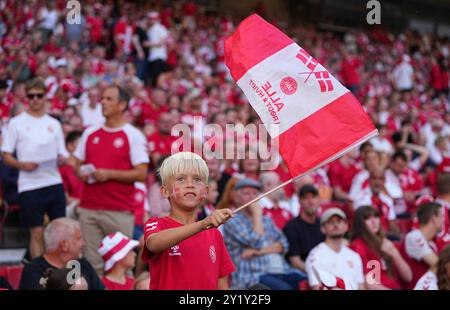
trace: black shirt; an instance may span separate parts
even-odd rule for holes
[[[295,256],[300,256],[303,261],[305,261],[309,253],[315,246],[324,241],[325,238],[320,229],[320,221],[317,217],[315,224],[310,224],[306,222],[299,216],[291,220],[284,227],[283,231],[288,240],[289,244],[289,250],[286,257]]]
[[[45,260],[43,256],[36,258],[25,265],[22,275],[19,287],[20,290],[41,290],[45,289],[39,284],[40,279],[45,276],[48,269],[58,269],[51,265]],[[85,279],[88,285],[88,290],[104,290],[105,288],[103,284],[95,271],[88,261],[84,258],[78,260],[80,264],[81,270],[81,274]]]

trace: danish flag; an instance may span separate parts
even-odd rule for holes
[[[244,20],[232,35],[225,40],[225,60],[233,78],[244,93],[252,106],[261,119],[275,143],[278,143],[280,153],[287,165],[292,177],[304,174],[337,158],[363,142],[377,135],[377,131],[370,118],[350,91],[331,75],[322,65],[291,39],[255,13]],[[283,102],[283,110],[276,110],[270,102]],[[291,81],[290,86],[295,85],[295,89],[286,90],[286,80]],[[271,87],[265,96],[262,90],[268,89],[267,84]]]

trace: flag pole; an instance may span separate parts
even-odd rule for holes
[[[233,211],[232,210],[233,215],[237,213],[251,205],[261,199],[278,190],[288,185],[304,175],[305,174],[302,174],[292,178],[285,182],[266,192],[262,194],[250,201],[241,206]],[[213,228],[213,225],[209,225],[203,229],[208,229]]]
[[[282,188],[288,185],[293,182],[298,178],[302,176],[303,175],[299,175],[298,177],[292,178],[285,182],[266,192],[257,197],[243,205],[233,211],[233,215],[237,213],[261,199]]]

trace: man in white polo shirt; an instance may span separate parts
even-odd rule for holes
[[[325,241],[321,243],[312,249],[306,260],[306,269],[308,276],[309,284],[312,289],[321,289],[324,285],[321,280],[317,278],[317,270],[324,272],[344,281],[346,290],[365,289],[365,281],[363,271],[362,261],[359,255],[344,244],[344,236],[348,229],[347,219],[345,213],[341,210],[337,208],[330,208],[323,213],[321,217],[321,229],[326,237]]]
[[[47,114],[46,88],[43,80],[35,79],[27,83],[26,90],[29,103],[28,110],[11,119],[1,147],[4,163],[9,166],[20,170],[19,174],[18,187],[21,218],[22,225],[30,229],[31,236],[29,246],[30,254],[32,258],[42,255],[44,250],[43,233],[44,215],[47,214],[51,220],[65,216],[66,201],[61,178],[57,167],[59,158],[67,158],[68,154],[65,148],[64,138],[62,128],[59,122]]]

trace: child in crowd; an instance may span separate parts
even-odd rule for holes
[[[130,239],[120,232],[116,232],[105,237],[99,247],[99,252],[105,262],[105,266],[104,268],[105,274],[102,279],[103,283],[108,290],[133,290],[135,279],[129,275],[129,270],[135,266],[136,254],[133,250],[135,248],[139,245],[138,241]]]
[[[184,290],[201,289],[205,290],[228,289],[228,277],[235,269],[226,248],[221,234],[216,228],[226,222],[233,214],[230,209],[215,210],[207,217],[200,221],[196,221],[197,209],[207,199],[208,185],[208,169],[203,159],[196,154],[188,152],[181,152],[167,158],[160,167],[159,172],[162,181],[161,192],[170,201],[171,207],[170,214],[166,217],[149,219],[145,225],[145,247],[142,254],[142,259],[148,262],[151,276],[150,289],[171,289]]]

